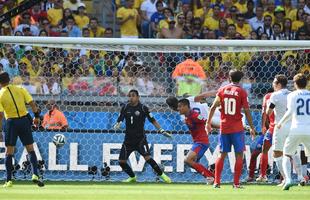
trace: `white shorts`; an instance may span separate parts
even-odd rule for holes
[[[296,151],[298,146],[301,144],[303,144],[305,151],[306,156],[309,157],[310,155],[310,135],[295,135],[290,134],[286,139],[285,142],[283,152],[286,155],[294,155]]]
[[[284,145],[286,139],[289,134],[290,130],[290,123],[287,123],[279,129],[275,127],[272,140],[272,145],[273,151],[283,151]]]

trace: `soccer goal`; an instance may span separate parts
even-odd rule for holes
[[[112,129],[122,105],[126,103],[129,90],[134,89],[139,90],[141,102],[148,106],[156,119],[164,129],[173,133],[173,139],[171,140],[158,133],[155,127],[147,121],[145,128],[152,155],[174,182],[204,182],[203,178],[183,163],[186,153],[191,147],[192,139],[178,113],[170,109],[164,101],[170,96],[184,97],[195,96],[201,93],[215,90],[228,83],[228,73],[230,69],[238,69],[244,72],[242,85],[248,93],[252,114],[257,131],[261,132],[261,108],[263,96],[271,89],[274,76],[280,73],[285,74],[289,80],[289,87],[292,88],[292,77],[299,72],[309,75],[310,69],[310,41],[289,41],[209,40],[139,39],[94,38],[15,37],[6,37],[0,36],[1,71],[7,71],[11,77],[12,83],[24,86],[34,97],[41,108],[43,114],[47,113],[46,102],[51,99],[55,100],[59,109],[64,112],[70,128],[62,131],[66,138],[66,145],[57,149],[52,140],[57,131],[49,131],[42,128],[34,131],[36,152],[40,161],[40,166],[44,179],[55,180],[99,180],[120,181],[127,176],[118,165],[118,156],[124,136],[124,123],[121,132]],[[157,177],[142,157],[133,153],[129,159],[130,164],[137,175],[139,181],[158,181]],[[30,178],[30,171],[25,152],[19,143],[16,154],[14,174],[16,179]],[[210,148],[201,160],[202,164],[212,168],[219,151],[217,144],[217,131],[210,135]],[[247,177],[250,154],[256,143],[247,135],[243,177]],[[223,174],[223,182],[232,180],[234,157],[232,153],[226,161]],[[0,176],[4,175],[4,143],[0,141]],[[207,97],[204,101],[211,104],[213,97]],[[272,166],[272,157],[268,162]]]

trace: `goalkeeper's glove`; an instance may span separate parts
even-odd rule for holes
[[[114,130],[119,130],[121,125],[121,122],[117,122],[113,127]]]
[[[166,137],[171,138],[172,138],[172,135],[168,132],[161,128],[160,127],[159,132]]]

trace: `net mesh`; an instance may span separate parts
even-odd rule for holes
[[[184,155],[192,143],[186,127],[178,114],[170,109],[164,102],[168,96],[180,96],[185,95],[194,96],[207,91],[215,90],[228,83],[228,70],[235,68],[242,70],[245,75],[242,85],[248,93],[253,118],[256,129],[260,132],[260,117],[262,98],[271,87],[274,76],[279,73],[286,74],[289,80],[289,87],[292,87],[292,77],[299,72],[309,75],[310,67],[310,60],[309,51],[302,48],[265,48],[261,50],[256,47],[226,47],[222,49],[218,47],[207,47],[154,46],[112,45],[108,46],[98,45],[69,45],[61,44],[49,45],[9,44],[3,43],[0,48],[1,64],[1,71],[7,71],[11,77],[12,83],[24,86],[35,98],[44,113],[46,113],[46,102],[50,99],[56,100],[57,104],[68,120],[69,129],[64,132],[68,143],[62,148],[56,149],[51,142],[54,131],[38,131],[34,133],[38,149],[39,159],[44,161],[42,171],[47,179],[83,180],[96,179],[120,180],[126,177],[125,173],[120,171],[117,161],[119,151],[123,138],[123,133],[112,130],[121,106],[127,101],[127,92],[132,89],[137,89],[141,96],[141,101],[148,106],[163,128],[174,133],[174,139],[170,140],[158,134],[155,128],[148,121],[145,127],[147,131],[152,154],[173,179],[178,182],[200,182],[204,179],[189,169],[183,162]],[[156,181],[154,173],[139,155],[132,154],[130,162],[134,169],[141,177],[141,181]],[[206,165],[212,166],[218,153],[217,146],[217,135],[210,135],[211,147],[202,163]],[[24,169],[25,153],[20,146],[15,158],[22,168],[16,172],[18,178],[24,178],[28,176]],[[234,157],[230,156],[226,164],[232,166],[225,169],[223,177],[224,181],[232,181],[232,176]],[[246,178],[247,170],[251,148],[255,147],[255,142],[248,140],[243,178]],[[0,160],[0,173],[4,173],[4,160]],[[102,176],[108,165],[110,171],[109,176]],[[205,99],[208,103],[212,102],[213,97]],[[0,155],[4,159],[4,149]],[[1,143],[1,150],[5,144]],[[272,158],[270,163],[272,167]]]

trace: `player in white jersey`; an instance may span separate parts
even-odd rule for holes
[[[291,92],[286,88],[287,84],[287,80],[286,76],[281,74],[282,75],[276,75],[274,79],[273,84],[274,91],[271,96],[269,106],[266,111],[268,116],[270,116],[274,111],[275,119],[275,124],[277,124],[284,115],[286,111],[287,103],[287,95]],[[274,131],[273,138],[273,152],[274,160],[283,178],[284,177],[285,177],[282,164],[283,152],[284,143],[287,136],[288,136],[291,123],[286,123],[285,126],[281,127],[280,129],[276,128]],[[301,173],[301,164],[300,157],[298,156],[294,156],[294,163],[298,164],[296,166],[300,168],[300,173],[298,173],[300,179],[302,178]],[[281,187],[284,183],[284,180],[280,185]]]
[[[283,163],[284,171],[286,179],[285,185],[283,186],[283,190],[288,190],[292,186],[291,173],[291,165],[290,161],[293,156],[294,155],[299,144],[303,144],[305,148],[306,157],[310,157],[310,91],[305,89],[307,85],[307,79],[305,75],[301,74],[294,75],[294,86],[296,90],[288,95],[287,100],[288,102],[287,106],[287,110],[285,114],[281,119],[277,125],[277,128],[282,129],[287,123],[291,122],[291,125],[289,135],[285,140],[284,149],[284,154]]]

